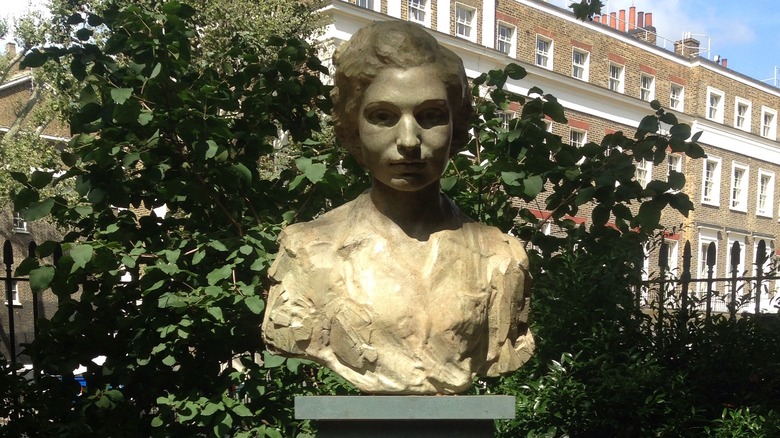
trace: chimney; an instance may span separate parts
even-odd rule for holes
[[[614,29],[617,29],[616,20],[617,19],[616,12],[611,12],[610,15],[610,22],[609,26]]]
[[[16,44],[13,42],[8,42],[6,45],[6,55],[7,55],[12,57],[16,55]]]
[[[601,23],[605,25],[608,25],[608,15],[606,14],[602,14],[601,17]]]
[[[645,16],[645,21],[644,26],[645,28],[649,28],[653,27],[653,22],[652,17],[653,19],[652,13],[646,13]]]
[[[619,21],[618,25],[621,32],[625,32],[626,30],[626,13],[625,9],[621,9],[619,12]]]
[[[629,26],[628,30],[629,32],[635,29],[636,27],[636,7],[632,5],[629,9]]]
[[[692,37],[690,32],[683,33],[683,39],[674,43],[674,52],[679,55],[689,58],[694,57],[699,55],[700,42]]]
[[[601,21],[601,16],[599,15],[595,15],[593,18],[594,22],[596,23],[600,23]]]
[[[721,61],[721,65],[725,68],[729,67],[727,62],[728,61],[726,58],[722,58]]]
[[[644,12],[639,11],[637,15],[637,19],[636,26],[639,28],[643,28],[644,26]]]

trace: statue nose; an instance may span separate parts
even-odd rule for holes
[[[398,124],[397,139],[396,141],[398,146],[402,148],[414,148],[419,147],[421,143],[420,132],[420,128],[416,121],[413,117],[402,117]]]

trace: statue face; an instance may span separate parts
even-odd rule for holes
[[[445,85],[438,77],[434,68],[430,66],[421,66],[408,69],[390,68],[381,70],[365,92],[358,119],[361,144],[362,161],[375,180],[391,188],[402,191],[416,191],[438,181],[448,162],[452,130],[451,111]]]

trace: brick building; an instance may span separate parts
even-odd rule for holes
[[[17,354],[21,351],[20,345],[32,341],[34,333],[33,326],[33,300],[37,298],[40,318],[50,318],[56,309],[56,299],[50,291],[34,297],[26,281],[12,281],[12,298],[9,304],[6,294],[6,281],[0,281],[1,301],[4,305],[0,315],[0,354],[9,358],[11,340],[9,324],[9,309],[14,313],[14,335]],[[11,243],[13,251],[14,270],[22,260],[28,256],[28,249],[31,242],[41,243],[48,240],[57,241],[61,235],[52,225],[42,221],[31,223],[25,222],[19,213],[14,211],[10,202],[0,201],[0,245],[4,245],[6,241]],[[0,84],[0,140],[14,123],[20,111],[33,94],[34,79],[29,70],[21,70],[10,73],[5,81]],[[41,137],[41,147],[53,147],[52,142],[66,141],[68,130],[63,124],[57,122],[49,124]],[[0,277],[6,277],[6,267],[4,259],[0,253]],[[15,45],[9,43],[3,56],[13,56]],[[28,363],[30,358],[20,357],[20,363]]]
[[[683,155],[672,155],[665,166],[640,165],[636,175],[639,181],[665,178],[669,168],[686,174],[685,190],[697,208],[687,218],[668,211],[661,220],[669,228],[670,264],[673,269],[681,264],[682,242],[691,241],[693,256],[692,265],[703,271],[707,244],[714,241],[717,247],[716,276],[726,276],[730,246],[736,241],[745,246],[738,265],[750,275],[758,242],[762,240],[773,255],[777,249],[775,241],[780,232],[777,180],[780,176],[780,146],[777,135],[780,90],[729,69],[725,59],[714,62],[699,56],[699,42],[689,37],[675,43],[672,51],[658,46],[651,12],[637,11],[634,7],[584,22],[576,19],[570,11],[536,0],[335,0],[322,10],[333,19],[323,37],[337,43],[348,39],[357,29],[373,21],[397,19],[416,22],[428,28],[440,42],[462,57],[469,78],[513,62],[523,66],[530,74],[521,81],[508,81],[507,89],[525,96],[533,85],[557,97],[565,107],[569,125],[552,124],[552,131],[573,143],[598,142],[608,133],[622,131],[631,137],[642,118],[652,112],[648,102],[655,99],[702,135],[699,141],[709,157],[695,160]]]

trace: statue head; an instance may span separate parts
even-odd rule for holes
[[[406,69],[424,66],[433,67],[437,77],[446,87],[453,127],[450,156],[464,148],[469,140],[469,119],[473,111],[471,96],[462,60],[449,49],[443,47],[419,25],[407,22],[390,21],[374,23],[359,30],[349,41],[342,44],[336,51],[333,57],[335,69],[334,87],[331,93],[334,104],[333,118],[335,134],[340,144],[345,147],[360,161],[361,141],[358,126],[358,117],[365,92],[379,72],[387,68]]]

